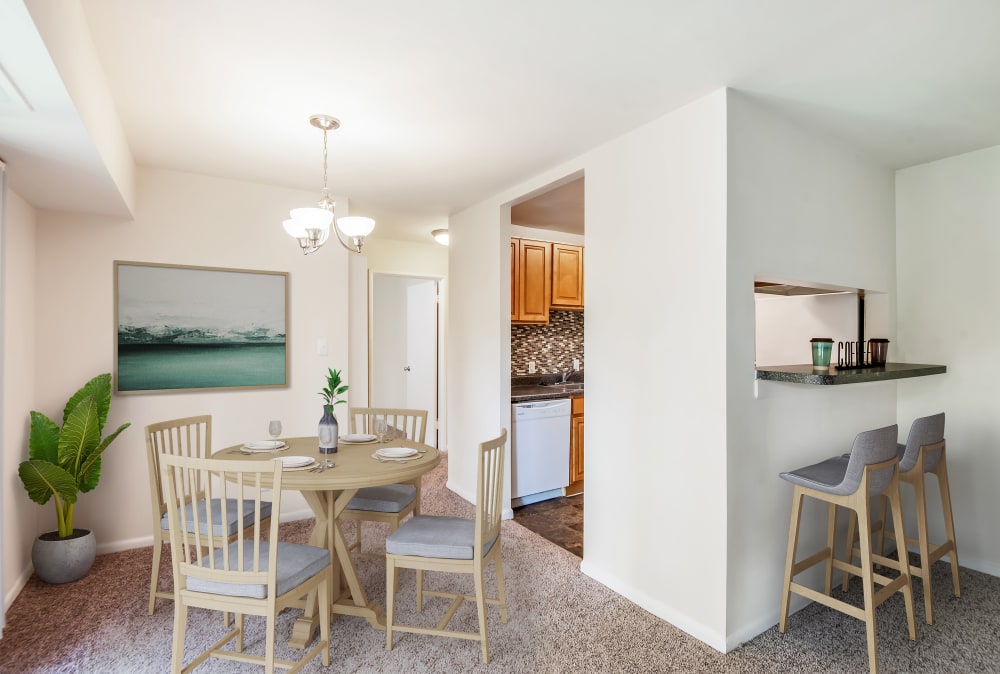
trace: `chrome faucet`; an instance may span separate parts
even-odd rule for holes
[[[569,370],[562,371],[560,383],[565,384],[566,384],[568,380],[571,373]]]

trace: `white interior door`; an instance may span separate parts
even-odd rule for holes
[[[370,398],[372,407],[390,407],[428,410],[428,443],[436,446],[437,394],[437,343],[438,339],[437,300],[437,279],[379,274],[373,274],[372,293],[372,372]]]

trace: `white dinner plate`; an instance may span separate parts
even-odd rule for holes
[[[418,453],[416,449],[403,447],[385,447],[377,449],[375,453],[380,457],[393,459],[413,457]]]
[[[356,433],[352,434],[348,434],[340,437],[341,441],[349,443],[367,443],[375,441],[377,439],[375,435],[363,433]]]
[[[244,444],[244,449],[251,451],[277,451],[275,450],[286,448],[287,444],[283,441],[277,440],[267,440],[265,441],[252,441]]]
[[[314,463],[314,458],[306,456],[286,456],[284,457],[280,457],[276,459],[281,461],[284,469],[300,468]]]

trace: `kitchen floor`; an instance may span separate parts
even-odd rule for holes
[[[546,539],[582,558],[583,548],[583,494],[575,496],[554,498],[514,509],[514,520],[518,523]]]

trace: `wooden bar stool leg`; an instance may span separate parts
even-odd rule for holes
[[[789,530],[781,603],[779,633],[785,633],[787,626],[787,622],[790,600],[790,589],[792,578],[792,572],[795,561],[803,495],[801,488],[797,484],[794,488]]]
[[[827,546],[829,553],[825,565],[825,593],[829,596],[832,592],[832,584],[833,562],[835,555],[835,541],[836,525],[837,505],[831,502],[828,507],[827,538]]]
[[[918,542],[918,549],[920,560],[920,568],[914,570],[911,566],[911,571],[922,579],[924,596],[925,612],[925,620],[928,625],[933,624],[932,592],[930,550],[927,516],[926,500],[925,496],[926,492],[924,479],[922,471],[913,482],[917,522]],[[897,536],[897,545],[900,560],[908,563],[908,554],[905,536]]]
[[[872,576],[872,559],[871,536],[859,536],[864,602],[864,620],[866,627],[867,647],[871,674],[878,674],[876,627],[874,599],[874,580]],[[867,511],[867,502],[859,503],[856,512],[860,531],[870,531],[869,513]],[[861,494],[860,499],[867,499],[867,495]]]
[[[884,549],[886,536],[885,531],[886,524],[888,517],[888,512],[887,510],[889,501],[887,495],[883,494],[879,496],[880,506],[878,529],[879,527],[878,540],[878,553],[881,557],[885,555]]]
[[[846,547],[844,561],[848,564],[852,564],[854,556],[854,546],[856,541],[857,533],[856,529],[857,525],[857,513],[853,510],[849,510],[849,516]],[[841,590],[846,593],[849,589],[850,573],[845,570]]]
[[[912,590],[912,579],[908,562],[900,558],[899,573],[906,578],[905,583],[902,589],[907,618],[909,637],[912,641],[917,639]],[[901,499],[898,482],[888,489],[889,499],[892,510],[894,530],[904,532],[904,528]],[[905,536],[899,536],[898,540],[903,540],[903,550],[905,554]]]
[[[940,461],[934,472],[938,479],[945,527],[947,539],[946,545],[950,545],[950,555],[954,594],[956,597],[960,597],[959,564],[957,553],[957,545],[955,535],[948,477],[943,447]]]

